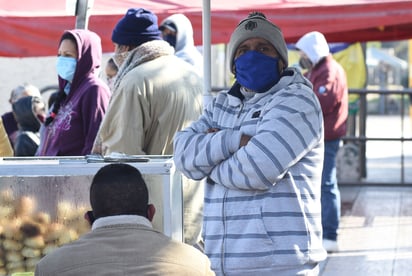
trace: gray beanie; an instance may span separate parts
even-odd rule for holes
[[[271,43],[275,48],[279,54],[284,63],[286,68],[288,65],[288,59],[287,46],[280,28],[269,21],[262,15],[258,13],[251,13],[249,17],[243,20],[239,23],[237,27],[232,34],[229,42],[228,49],[228,53],[230,60],[230,69],[234,74],[233,69],[234,56],[239,45],[246,40],[252,38],[261,38],[265,39]]]

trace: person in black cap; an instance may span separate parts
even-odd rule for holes
[[[198,75],[193,66],[175,56],[173,47],[161,38],[157,16],[148,10],[141,8],[132,8],[127,11],[125,15],[115,26],[112,35],[115,51],[114,60],[119,68],[113,87],[111,100],[97,136],[95,140],[92,152],[96,154],[109,155],[114,152],[135,155],[173,155],[173,137],[176,132],[186,127],[200,116],[203,107],[202,94],[202,78]],[[195,220],[185,219],[185,241],[191,244],[198,242],[201,225],[201,207],[203,203],[203,185],[186,185],[184,189],[185,205],[185,213]],[[187,225],[193,225],[193,231],[189,230]]]

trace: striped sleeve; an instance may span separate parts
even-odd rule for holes
[[[266,107],[259,122],[256,127],[256,133],[252,138],[247,145],[241,148],[234,154],[227,159],[222,161],[213,168],[210,176],[214,181],[232,189],[252,189],[264,190],[268,189],[284,176],[285,173],[304,156],[322,139],[323,123],[322,115],[319,103],[314,95],[311,91],[303,89],[297,90],[284,89],[282,93],[278,93]]]
[[[213,133],[207,133],[207,129],[215,127],[212,122],[211,124],[213,112],[212,113],[213,106],[210,106],[199,119],[188,128],[177,133],[174,138],[174,162],[178,170],[188,177],[192,179],[198,180],[208,176],[214,167],[231,156],[238,149],[240,141],[241,134],[238,130],[226,129]]]

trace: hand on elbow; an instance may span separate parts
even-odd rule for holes
[[[247,145],[247,144],[251,138],[251,136],[246,135],[242,135],[241,138],[239,147],[243,147],[243,146]]]

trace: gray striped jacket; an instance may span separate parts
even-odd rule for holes
[[[176,134],[174,142],[174,161],[178,169],[189,178],[196,179],[208,178],[205,193],[203,233],[205,244],[205,250],[217,275],[291,275],[308,268],[313,268],[327,256],[322,247],[320,190],[323,155],[323,120],[321,108],[308,80],[293,68],[288,68],[278,83],[267,92],[257,94],[248,100],[244,100],[237,83],[229,91],[219,93],[206,108],[202,116],[188,128]],[[242,133],[252,137],[247,145],[239,148]],[[213,133],[207,133],[208,128],[216,128],[221,130]]]

